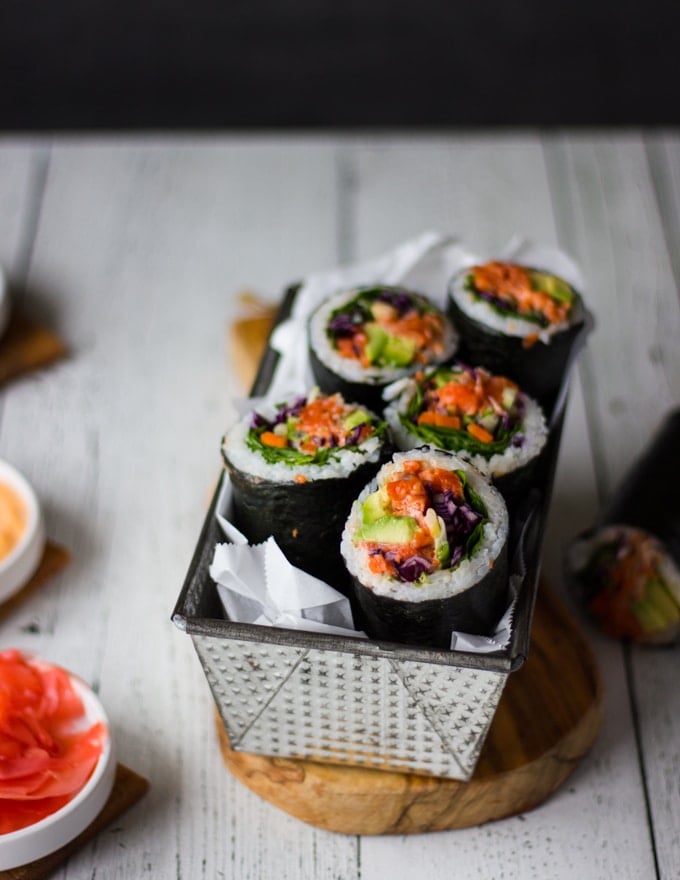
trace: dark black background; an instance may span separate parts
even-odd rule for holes
[[[608,125],[675,124],[680,122],[679,80],[680,4],[675,0],[552,3],[548,0],[478,0],[474,2],[358,0],[237,0],[185,2],[178,0],[122,0],[116,3],[86,0],[0,0],[0,126],[5,130],[130,128],[349,127],[519,125]]]

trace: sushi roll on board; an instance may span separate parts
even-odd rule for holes
[[[577,537],[567,550],[566,559],[568,577],[573,589],[603,630],[613,637],[649,644],[668,644],[678,641],[680,632],[680,409],[670,414],[648,448],[633,465],[607,505],[602,510],[595,526]]]
[[[365,632],[374,638],[450,649],[452,631],[490,635],[508,604],[508,512],[502,496],[480,473],[459,457],[437,450],[417,450],[395,454],[354,502],[342,536],[341,552],[352,578]]]
[[[315,381],[327,393],[339,391],[348,399],[360,401],[378,412],[382,407],[382,390],[388,384],[425,365],[445,362],[451,359],[457,347],[457,335],[449,319],[423,295],[398,287],[378,285],[338,293],[319,306],[310,318],[309,327],[310,360]]]
[[[552,410],[568,368],[587,327],[587,314],[580,296],[574,288],[564,280],[548,272],[507,262],[492,261],[464,269],[451,280],[449,291],[449,315],[461,333],[461,357],[514,379],[525,392],[536,398],[548,413]]]
[[[340,536],[351,504],[363,485],[372,477],[389,454],[386,447],[386,425],[362,405],[345,402],[340,394],[325,395],[314,388],[309,394],[291,399],[278,405],[263,405],[245,416],[226,434],[221,452],[233,487],[233,521],[251,543],[258,543],[273,535],[290,562],[341,589],[346,579],[339,551]]]
[[[397,447],[406,450],[425,444],[455,453],[470,462],[497,486],[509,501],[526,485],[538,457],[545,446],[548,434],[546,423],[540,406],[508,378],[492,374],[484,369],[456,363],[451,366],[430,368],[398,382],[386,389],[385,396],[393,399],[383,412]]]

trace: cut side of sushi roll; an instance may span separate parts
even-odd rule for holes
[[[505,493],[512,494],[525,483],[533,464],[545,446],[548,431],[541,407],[531,398],[522,392],[517,384],[504,376],[494,375],[487,370],[456,363],[449,367],[437,367],[417,372],[411,377],[399,381],[386,389],[385,398],[392,398],[384,413],[397,447],[406,450],[425,444],[455,453],[470,462]]]
[[[574,591],[605,632],[612,636],[647,644],[670,644],[680,639],[680,469],[677,464],[680,447],[680,409],[669,414],[648,445],[633,464],[600,512],[595,524],[576,538],[568,548],[565,559],[568,579]]]
[[[507,560],[508,512],[503,498],[476,469],[457,456],[434,450],[418,450],[395,454],[354,502],[342,536],[341,552],[352,578],[365,629],[371,637],[448,649],[453,631],[482,634],[491,633],[508,603],[508,571]]]
[[[423,295],[398,287],[378,285],[338,293],[322,304],[311,316],[309,327],[310,359],[315,380],[326,393],[340,391],[348,399],[357,400],[378,411],[382,405],[382,390],[387,384],[412,372],[423,365],[446,362],[454,355],[457,345],[457,336],[448,318]]]
[[[680,633],[680,571],[660,541],[644,530],[622,525],[609,525],[581,537],[569,548],[568,561],[572,585],[576,588],[582,601],[605,633],[613,637],[651,644],[663,644],[675,641]]]
[[[449,314],[461,333],[461,353],[469,361],[510,377],[545,407],[550,408],[554,402],[586,322],[586,313],[579,293],[564,280],[548,272],[507,262],[491,261],[467,268],[453,277],[449,290]]]
[[[386,449],[386,425],[362,405],[345,402],[340,394],[325,395],[315,390],[276,405],[262,405],[239,421],[225,436],[221,452],[233,487],[233,522],[253,544],[273,536],[291,563],[341,588],[346,580],[339,550],[341,532],[352,502],[361,488],[376,472],[388,453]]]

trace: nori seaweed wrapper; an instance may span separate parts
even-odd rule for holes
[[[483,635],[491,635],[508,604],[508,558],[507,539],[492,568],[477,582],[458,594],[451,597],[407,603],[385,596],[380,596],[353,577],[354,593],[360,609],[360,625],[371,638],[411,644],[425,645],[433,648],[450,649],[452,631]]]
[[[547,414],[551,415],[559,398],[563,383],[574,360],[585,342],[585,338],[592,326],[592,317],[585,307],[580,294],[576,293],[569,326],[553,335],[547,343],[539,339],[527,347],[522,337],[508,335],[483,323],[465,313],[450,293],[448,299],[448,315],[460,334],[459,358],[509,377],[519,384],[522,390],[537,400]],[[457,281],[457,275],[450,285]]]
[[[349,588],[349,581],[339,549],[341,533],[353,501],[365,484],[371,480],[381,465],[381,461],[362,464],[346,477],[312,480],[303,483],[274,481],[251,475],[233,467],[225,455],[225,462],[233,487],[233,521],[253,545],[273,536],[290,562],[294,565],[327,582],[346,594]]]
[[[596,523],[596,528],[613,524],[626,525],[643,529],[658,538],[664,545],[678,567],[680,567],[680,407],[669,414],[657,430],[649,444],[633,464],[608,502],[602,509]]]

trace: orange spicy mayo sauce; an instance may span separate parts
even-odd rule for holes
[[[25,503],[15,490],[6,483],[0,482],[0,561],[6,558],[20,541],[27,524],[27,511]]]

